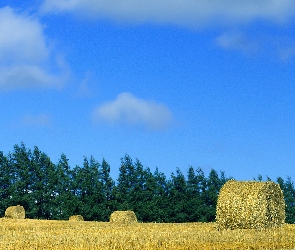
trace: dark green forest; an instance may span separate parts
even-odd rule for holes
[[[24,206],[27,218],[38,219],[67,220],[71,215],[81,214],[85,220],[108,221],[111,213],[116,210],[133,210],[136,214],[139,221],[146,222],[211,222],[215,220],[215,212],[218,193],[223,184],[232,177],[227,178],[224,172],[219,173],[212,169],[206,177],[201,168],[194,169],[191,165],[184,175],[178,168],[168,178],[156,168],[153,173],[148,167],[144,167],[138,159],[132,160],[129,155],[122,156],[117,180],[113,180],[110,175],[110,166],[104,158],[101,163],[92,157],[84,157],[82,166],[69,167],[67,156],[63,153],[56,164],[52,163],[49,157],[35,146],[33,150],[26,148],[25,143],[13,146],[13,151],[6,155],[0,151],[0,194],[1,198],[0,209],[0,216],[4,216],[6,208],[18,204]],[[286,223],[295,223],[295,193],[294,184],[289,176],[286,181],[279,177],[275,181],[279,184],[284,194],[286,205]],[[263,181],[263,177],[259,175],[256,180]],[[267,176],[266,180],[270,180]]]

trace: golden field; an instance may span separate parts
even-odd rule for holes
[[[283,228],[258,230],[252,229],[244,229],[217,231],[215,223],[136,223],[128,225],[121,225],[104,222],[74,221],[54,221],[23,219],[8,219],[2,218],[0,221],[0,249],[59,249],[63,250],[80,249],[86,250],[101,249],[256,249],[295,249],[295,225],[285,224]]]

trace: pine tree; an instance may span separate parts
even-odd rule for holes
[[[53,215],[54,211],[53,212],[54,205],[53,201],[55,186],[54,180],[55,174],[55,166],[47,155],[39,150],[35,145],[31,158],[31,163],[29,166],[30,175],[31,179],[30,191],[33,198],[33,204],[31,204],[31,217],[42,219],[51,219]]]
[[[149,168],[144,168],[140,161],[137,158],[136,161],[134,165],[135,171],[134,173],[136,181],[133,189],[131,192],[131,198],[133,202],[133,206],[135,211],[136,211],[137,215],[139,221],[149,222],[155,220],[155,219],[151,212],[155,210],[153,198],[154,196],[154,189],[153,191],[152,187],[154,184],[153,176]]]
[[[142,182],[141,180],[142,185],[141,200],[140,205],[138,209],[140,209],[140,220],[144,222],[148,222],[157,221],[158,218],[159,208],[156,203],[156,194],[157,186],[156,180],[151,172],[149,168],[147,168],[143,170],[142,175]]]
[[[106,161],[105,159],[102,160],[101,169],[101,178],[102,188],[103,198],[101,216],[101,220],[104,221],[109,221],[109,218],[111,214],[115,209],[115,200],[113,192],[114,192],[115,183],[111,177],[110,174],[110,166]]]
[[[194,169],[191,165],[188,171],[187,184],[186,203],[185,210],[188,216],[188,222],[203,222],[207,221],[203,197],[202,198],[202,193],[205,189],[204,185],[206,182],[204,174],[201,168],[197,168],[197,174],[196,174]]]
[[[0,212],[1,216],[5,212],[6,208],[10,206],[10,200],[12,196],[12,175],[11,171],[12,169],[7,158],[3,153],[4,152],[0,151],[0,200],[1,198],[0,207]]]
[[[56,170],[55,175],[51,178],[53,178],[53,183],[55,183],[54,188],[54,208],[53,219],[68,219],[72,215],[74,215],[78,208],[78,200],[72,188],[73,180],[71,176],[72,172],[69,165],[68,160],[65,154],[62,154],[57,165],[56,166]]]
[[[83,168],[78,168],[78,172],[76,174],[76,181],[78,186],[79,192],[79,210],[82,216],[87,220],[102,220],[101,216],[102,208],[101,204],[104,200],[102,187],[101,178],[100,164],[95,160],[92,155],[89,161],[86,156],[84,159]]]
[[[208,222],[216,221],[215,220],[216,208],[218,196],[220,190],[224,183],[228,180],[225,176],[224,172],[221,172],[221,178],[219,178],[218,173],[213,169],[212,169],[209,174],[208,178],[206,180],[207,186],[206,184],[206,189],[204,193],[204,199],[206,208],[207,208],[206,212],[206,217]]]
[[[132,160],[129,155],[125,155],[125,157],[121,159],[121,164],[119,176],[117,185],[114,190],[115,190],[115,196],[117,204],[117,208],[120,210],[133,210],[136,214],[139,221],[143,221],[147,222],[151,221],[155,221],[159,219],[159,215],[157,215],[158,209],[157,207],[158,197],[156,197],[155,193],[157,189],[156,185],[156,181],[154,177],[149,168],[144,169],[144,168],[140,161],[137,158],[134,164]]]
[[[12,181],[11,189],[12,193],[11,198],[9,203],[12,205],[17,205],[17,204],[21,205],[25,208],[27,217],[31,219],[35,211],[32,211],[33,207],[34,201],[31,188],[32,184],[32,179],[30,175],[30,168],[32,155],[31,150],[27,150],[27,149],[22,141],[21,146],[17,145],[14,146],[14,151],[8,155],[8,160],[11,167],[11,183]]]
[[[295,222],[295,193],[294,184],[290,177],[287,177],[287,181],[284,181],[280,176],[279,178],[278,176],[277,181],[281,188],[283,192],[286,206],[285,213],[286,211],[286,223],[294,224]]]
[[[117,185],[114,191],[115,196],[117,204],[117,209],[120,210],[134,210],[132,198],[132,191],[134,188],[136,181],[135,170],[133,162],[130,156],[126,154],[124,158],[121,158],[121,164],[119,170],[119,176],[117,180]]]
[[[185,210],[187,199],[186,201],[187,196],[186,198],[187,189],[185,176],[182,173],[179,168],[177,168],[176,173],[176,174],[172,173],[171,176],[170,186],[171,185],[169,192],[170,202],[170,208],[169,206],[170,214],[170,221],[175,222],[186,222],[188,219],[188,215]]]

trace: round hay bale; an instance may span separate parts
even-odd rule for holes
[[[79,215],[73,215],[69,217],[69,221],[84,221],[84,220],[83,216]]]
[[[115,211],[111,214],[110,219],[110,221],[111,223],[126,224],[136,223],[137,222],[137,218],[134,212],[129,210],[127,211]]]
[[[226,229],[250,229],[273,228],[279,227],[283,225],[285,221],[285,203],[282,190],[281,190],[279,185],[271,181],[266,182],[248,181],[240,181],[230,180],[224,184],[220,191],[217,202],[216,213],[217,230]]]
[[[18,205],[16,206],[11,206],[7,208],[5,212],[5,216],[6,218],[17,219],[24,219],[25,217],[25,210],[23,206]]]

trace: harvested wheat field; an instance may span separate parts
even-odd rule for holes
[[[104,222],[72,221],[53,221],[22,219],[8,219],[2,218],[0,221],[0,249],[55,249],[64,250],[83,249],[83,250],[104,249],[210,249],[295,249],[295,243],[294,239],[295,231],[295,225],[285,224],[282,228],[270,229],[245,229],[227,230],[217,231],[215,223],[135,223],[127,225]]]

